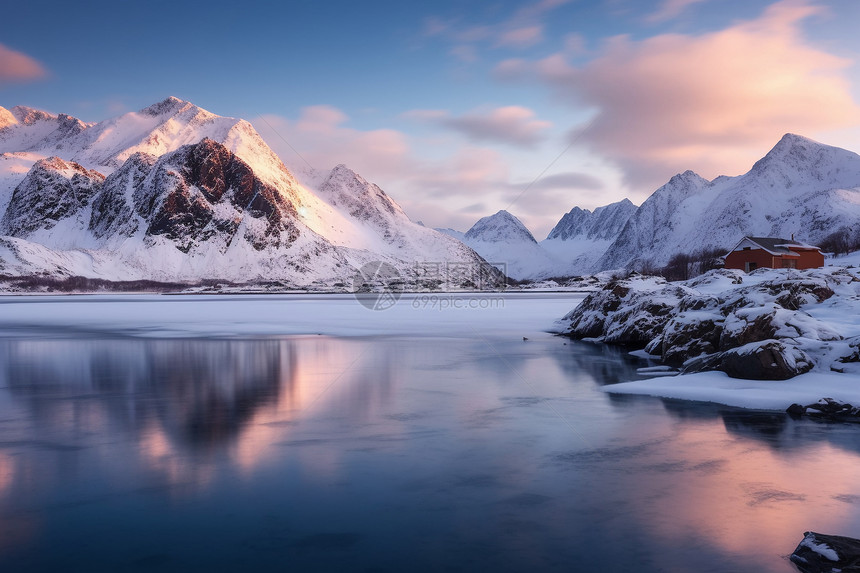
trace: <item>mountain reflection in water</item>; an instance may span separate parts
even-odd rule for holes
[[[855,427],[792,420],[783,415],[600,392],[600,386],[634,378],[637,365],[621,351],[544,336],[529,340],[366,337],[345,339],[318,336],[254,340],[0,339],[0,570],[161,571],[214,570],[478,570],[791,571],[785,558],[807,529],[857,536],[860,532],[860,441]]]

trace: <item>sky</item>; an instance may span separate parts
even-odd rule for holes
[[[138,110],[173,94],[220,115],[248,119],[290,168],[326,170],[342,162],[377,184],[402,205],[410,217],[431,226],[466,230],[479,218],[507,208],[542,239],[563,214],[575,206],[592,209],[627,197],[638,204],[676,173],[691,169],[707,178],[744,173],[788,131],[860,152],[860,34],[860,3],[853,0],[440,0],[424,3],[383,0],[350,1],[222,2],[66,2],[28,0],[0,18],[0,106],[24,105],[95,121]]]

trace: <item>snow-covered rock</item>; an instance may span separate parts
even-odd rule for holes
[[[647,354],[659,356],[665,364],[690,372],[719,369],[733,377],[767,379],[785,379],[815,368],[842,371],[846,363],[853,363],[860,326],[850,322],[860,308],[860,276],[849,269],[827,268],[787,273],[775,270],[761,270],[744,278],[729,271],[714,271],[687,283],[667,283],[661,279],[636,275],[611,283],[588,297],[559,322],[559,332],[575,338],[588,339],[646,349]]]
[[[860,570],[860,540],[848,537],[822,534],[814,532],[804,532],[804,538],[790,556],[790,559],[802,573],[850,573]]]

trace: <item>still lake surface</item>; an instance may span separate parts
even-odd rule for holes
[[[577,302],[562,295],[507,298],[503,316],[464,312],[428,333],[333,335],[202,336],[194,331],[184,337],[128,336],[129,322],[112,330],[51,328],[49,316],[74,316],[73,305],[130,305],[155,323],[164,298],[4,299],[0,306],[0,571],[638,571],[793,571],[787,557],[807,530],[860,537],[860,429],[855,426],[792,420],[781,414],[607,393],[601,387],[636,378],[637,361],[617,350],[551,336],[521,317],[558,316]],[[353,317],[355,302],[344,298],[292,299],[265,299],[291,316],[317,316],[321,325]],[[254,305],[259,299],[208,298],[200,304]],[[7,317],[28,315],[15,305],[29,305],[30,320],[15,326]],[[381,316],[362,309],[373,323]],[[503,329],[505,315],[517,323]]]

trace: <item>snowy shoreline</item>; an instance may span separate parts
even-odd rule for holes
[[[748,275],[739,271],[718,270],[685,282],[669,283],[659,278],[635,275],[611,284],[590,296],[557,323],[561,334],[575,338],[639,349],[630,353],[636,357],[656,361],[662,366],[640,369],[641,374],[652,378],[608,386],[602,390],[609,393],[638,394],[723,404],[739,407],[782,411],[794,403],[809,404],[825,397],[860,405],[860,272],[854,267],[828,267],[804,271],[762,269]]]
[[[670,377],[659,377],[616,384],[602,387],[602,391],[611,394],[645,395],[663,398],[714,403],[749,409],[783,411],[793,404],[811,404],[825,397],[853,404],[860,404],[860,375],[828,372],[813,372],[800,375],[786,381],[771,381],[735,379],[721,372],[703,372]]]

